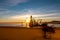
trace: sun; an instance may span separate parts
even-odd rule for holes
[[[28,19],[27,17],[26,22],[29,23],[30,21],[29,17]]]

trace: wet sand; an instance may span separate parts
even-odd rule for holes
[[[42,31],[41,28],[27,28],[15,27],[0,27],[0,40],[44,40],[42,37],[43,33],[42,35]],[[52,40],[60,40],[60,29],[58,28],[56,28],[56,33],[53,35],[52,33]],[[48,40],[47,38],[46,40]]]

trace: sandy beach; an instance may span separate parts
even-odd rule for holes
[[[42,36],[43,34],[42,35],[42,30],[39,28],[29,28],[17,27],[0,27],[0,40],[43,40]],[[52,33],[52,39],[55,40],[60,40],[60,29],[56,28],[56,33],[53,35]]]

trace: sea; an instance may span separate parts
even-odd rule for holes
[[[10,27],[8,26],[17,27],[23,27],[30,26],[25,23],[21,24],[20,23],[14,24],[7,24],[3,23],[5,24],[0,24],[0,26],[6,26]],[[48,24],[48,26],[52,26],[53,25],[55,27],[60,27],[60,24]]]

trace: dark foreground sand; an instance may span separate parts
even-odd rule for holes
[[[42,37],[43,33],[42,35],[42,30],[39,28],[25,28],[13,27],[0,27],[0,40],[36,40],[34,39],[39,40],[44,40]],[[57,28],[56,31],[57,32],[53,35],[52,36],[52,40],[60,40],[60,29]],[[50,39],[45,39],[48,40]]]

